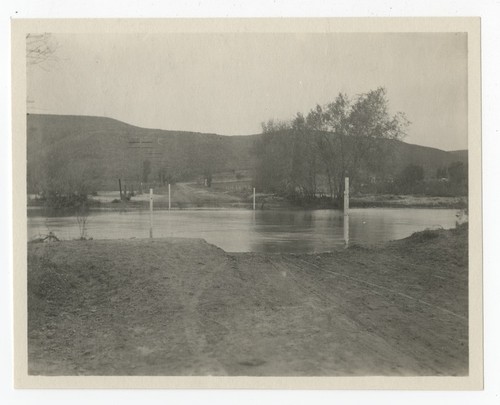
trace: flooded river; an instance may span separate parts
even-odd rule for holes
[[[343,212],[336,210],[275,210],[263,211],[235,210],[174,210],[172,211],[155,211],[153,215],[153,234],[154,238],[171,237],[202,238],[228,252],[323,252],[343,244]],[[375,243],[407,237],[414,232],[436,227],[451,228],[455,226],[457,209],[414,209],[368,208],[366,209],[351,209],[350,214],[350,241],[365,243]],[[145,238],[149,237],[150,220],[148,211],[129,211],[123,212],[104,210],[95,210],[88,216],[87,235],[95,239],[116,239]],[[75,217],[67,216],[45,216],[40,210],[28,210],[28,239],[53,231],[60,239],[75,239],[79,237],[79,230]]]

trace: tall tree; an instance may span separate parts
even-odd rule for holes
[[[331,193],[342,205],[344,190],[344,177],[350,177],[353,186],[365,175],[382,174],[389,159],[392,143],[387,141],[403,138],[409,122],[403,113],[389,114],[385,88],[378,88],[350,99],[347,95],[340,93],[333,102],[322,106],[318,105],[308,113],[306,117],[299,113],[290,121],[269,121],[262,125],[263,135],[256,149],[261,160],[257,170],[257,178],[261,180],[264,189],[283,193],[284,189],[289,193],[315,198],[318,176],[325,178]]]
[[[343,200],[344,186],[344,177],[350,177],[350,183],[355,185],[363,173],[376,173],[382,170],[390,152],[390,144],[387,140],[401,139],[406,135],[405,131],[409,123],[404,113],[399,112],[392,116],[388,113],[388,103],[385,88],[379,88],[366,93],[362,94],[351,100],[344,94],[339,94],[335,101],[323,107],[318,106],[308,114],[307,121],[310,128],[320,132],[318,148],[331,182],[335,183],[336,195],[340,202]]]
[[[254,151],[258,158],[258,167],[256,173],[255,184],[258,189],[267,191],[283,195],[289,195],[293,192],[292,171],[293,144],[290,140],[290,129],[283,129],[274,131],[267,128],[261,137],[254,146]]]

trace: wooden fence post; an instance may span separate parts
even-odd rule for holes
[[[150,192],[150,238],[154,237],[153,236],[153,190],[151,187]]]

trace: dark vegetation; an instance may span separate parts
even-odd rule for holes
[[[402,112],[390,117],[388,112],[385,91],[382,87],[350,100],[346,94],[339,94],[334,101],[323,106],[318,105],[305,116],[299,112],[293,120],[282,122],[269,121],[262,125],[263,131],[262,141],[258,147],[259,164],[257,168],[258,181],[264,190],[269,189],[288,196],[293,199],[315,199],[319,190],[327,190],[329,196],[341,203],[344,193],[344,179],[348,176],[353,185],[364,177],[368,178],[384,172],[384,165],[388,159],[380,158],[391,154],[391,144],[383,141],[402,139],[405,135],[405,129],[410,124]]]
[[[409,122],[403,113],[389,114],[385,90],[380,88],[352,99],[342,93],[332,102],[323,106],[318,105],[306,115],[299,113],[289,121],[270,120],[262,124],[263,133],[255,147],[258,160],[256,171],[256,183],[258,188],[266,192],[273,192],[304,205],[312,202],[322,204],[325,199],[341,207],[343,200],[345,177],[349,177],[351,194],[416,194],[432,196],[463,196],[467,194],[467,174],[466,155],[458,152],[448,153],[430,148],[419,147],[401,142]]]
[[[407,194],[435,197],[451,197],[466,196],[468,192],[468,182],[467,163],[456,161],[447,166],[437,168],[435,176],[426,177],[423,166],[414,164],[409,164],[400,172],[396,178],[380,182],[366,183],[359,185],[359,191],[363,194],[392,194],[396,195]]]

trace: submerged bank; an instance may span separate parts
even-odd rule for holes
[[[467,207],[467,197],[440,197],[412,195],[355,195],[350,198],[350,207],[355,208],[444,208],[463,209]],[[264,194],[256,194],[256,210],[288,209],[319,209],[338,208],[335,201],[328,198],[323,198],[311,201],[291,201],[279,196]],[[224,198],[212,197],[207,199],[180,201],[173,200],[170,206],[174,209],[226,208],[245,208],[250,210],[253,206],[252,197],[236,198]],[[96,199],[97,205],[104,208],[136,208],[143,209],[149,207],[149,201],[142,196],[122,203]],[[164,209],[168,208],[168,196],[159,193],[155,197],[155,207]]]
[[[233,190],[216,186],[210,188],[191,183],[177,183],[171,187],[170,207],[174,209],[240,208],[253,209],[253,196],[250,188],[242,190]],[[354,208],[366,208],[370,207],[385,208],[451,208],[462,209],[467,207],[467,196],[442,197],[418,195],[352,194],[349,205]],[[283,209],[317,209],[336,208],[336,201],[326,196],[312,200],[289,200],[278,195],[256,192],[256,209],[260,210]],[[144,209],[149,207],[149,194],[135,194],[128,199],[120,200],[120,191],[103,191],[89,197],[88,204],[94,207],[117,209]],[[169,207],[168,188],[161,187],[154,189],[154,204],[156,208],[165,209]],[[44,206],[46,202],[33,196],[28,201],[28,206]]]
[[[467,229],[463,226],[457,229],[419,232],[408,238],[376,246],[356,246],[321,254],[291,254],[227,253],[201,240],[187,239],[99,240],[28,244],[28,329],[29,373],[34,374],[61,375],[406,375],[466,375],[468,368],[468,280]]]

